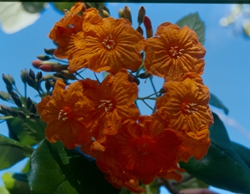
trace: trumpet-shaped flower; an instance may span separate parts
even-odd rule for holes
[[[92,110],[91,101],[87,99],[87,97],[83,95],[83,88],[81,82],[76,82],[72,84],[66,89],[66,86],[61,79],[58,79],[55,86],[52,96],[48,96],[42,99],[42,100],[37,106],[39,112],[43,121],[47,123],[46,132],[46,138],[51,142],[55,142],[59,140],[62,140],[65,146],[69,149],[73,148],[78,145],[80,133],[82,137],[83,136],[86,142],[91,141],[91,136],[87,130],[85,130],[85,126],[87,122],[87,112]]]
[[[198,42],[198,38],[195,32],[186,26],[180,29],[177,25],[166,22],[159,26],[156,33],[154,37],[146,39],[146,43],[145,50],[146,54],[145,65],[146,70],[151,74],[166,78],[166,80],[177,80],[182,77],[185,73],[190,72],[194,72],[198,74],[202,74],[204,67],[204,62],[203,58],[206,52],[204,47]]]

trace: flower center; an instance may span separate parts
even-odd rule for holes
[[[183,49],[179,49],[179,47],[177,46],[173,46],[175,47],[170,47],[170,48],[169,52],[171,56],[176,58],[180,58],[180,56],[181,56],[183,51],[185,50]]]
[[[182,110],[185,114],[186,113],[192,114],[198,110],[197,105],[197,103],[184,103],[186,102],[182,103]]]
[[[143,157],[145,155],[148,154],[151,143],[152,143],[150,139],[145,137],[140,137],[142,138],[138,138],[137,141],[137,146],[138,152],[140,152]]]
[[[113,49],[115,45],[115,43],[113,39],[112,40],[112,35],[110,34],[103,40],[102,45],[109,50]]]
[[[68,106],[64,107],[62,107],[64,108],[60,110],[58,116],[58,120],[66,121],[66,120],[71,118],[74,117],[74,114],[70,107],[66,107]]]
[[[105,112],[111,111],[114,107],[112,101],[110,100],[100,100],[101,104],[97,107],[99,108],[104,107]]]

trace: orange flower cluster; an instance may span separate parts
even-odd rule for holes
[[[131,23],[125,19],[101,18],[95,8],[84,9],[84,3],[76,3],[54,27],[48,36],[58,44],[55,56],[69,59],[69,72],[75,72],[82,68],[88,68],[95,72],[106,71],[110,73],[101,83],[92,79],[79,80],[67,86],[61,79],[57,80],[52,95],[44,98],[38,105],[38,110],[43,120],[47,123],[46,134],[47,139],[51,142],[62,140],[65,146],[70,149],[80,145],[83,152],[95,158],[98,166],[106,175],[107,180],[116,188],[126,187],[134,192],[139,193],[145,190],[139,186],[139,180],[144,184],[148,184],[158,177],[180,181],[182,177],[177,171],[184,171],[178,167],[178,162],[187,160],[193,156],[197,159],[202,158],[206,153],[210,143],[208,127],[214,122],[208,105],[209,97],[209,90],[204,84],[200,76],[203,72],[205,49],[198,41],[197,35],[188,27],[179,28],[176,24],[162,23],[158,28],[155,36],[145,40],[141,34],[132,28]],[[156,100],[156,111],[150,116],[141,116],[135,102],[138,98],[138,85],[131,81],[131,71],[135,71],[143,64],[142,54],[143,50],[147,53],[144,62],[146,70],[153,75],[164,77],[165,81],[164,88],[167,92]],[[80,16],[78,12],[83,12]]]

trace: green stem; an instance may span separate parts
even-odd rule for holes
[[[0,120],[6,120],[14,118],[13,116],[0,116]]]

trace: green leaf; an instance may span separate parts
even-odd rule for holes
[[[7,172],[6,173],[2,175],[2,178],[4,183],[6,187],[9,191],[12,194],[30,194],[31,192],[27,181],[21,180],[17,180],[12,177],[16,174],[14,174]]]
[[[7,191],[6,187],[0,187],[0,193],[3,194],[10,194],[8,190]]]
[[[59,11],[64,14],[64,10],[67,9],[65,10],[70,10],[73,5],[74,7],[75,3],[76,2],[54,2],[51,4],[54,4],[54,8],[55,7],[57,11]]]
[[[172,183],[174,187],[178,189],[179,190],[194,188],[208,188],[209,186],[209,185],[200,180],[195,177],[190,176],[188,173],[182,173],[183,181],[181,182],[174,182]]]
[[[48,140],[43,140],[36,149],[33,153],[31,157],[31,169],[28,177],[30,186],[33,194],[38,194],[42,193],[51,194],[80,194],[78,193],[95,194],[105,193],[112,194],[117,194],[121,191],[111,186],[104,177],[104,175],[97,167],[94,160],[90,160],[83,156],[73,152],[66,149],[61,142],[59,142],[52,144],[47,141]]]
[[[25,145],[21,143],[11,139],[4,136],[0,135],[0,154],[1,152],[0,161],[0,170],[2,170],[10,167],[18,162],[24,158],[28,156],[30,156],[33,151],[33,148],[28,145]]]
[[[238,193],[249,193],[250,189],[250,170],[245,163],[233,148],[230,141],[224,125],[217,115],[213,113],[214,119],[214,124],[210,128],[210,132],[211,144],[207,154],[202,159],[198,161],[192,158],[187,163],[181,162],[180,165],[183,168],[190,174],[210,185],[227,190]]]
[[[19,118],[13,118],[15,119],[11,119],[7,120],[7,123],[9,130],[10,131],[15,134],[20,141],[22,143],[30,145],[34,145],[38,143],[45,137],[44,133],[46,125],[41,119],[35,119],[37,120],[31,119],[27,119],[23,120]]]
[[[42,11],[45,7],[47,3],[43,2],[22,2],[22,5],[24,9],[25,10],[30,13],[38,13]]]
[[[250,169],[250,149],[246,148],[246,147],[235,142],[231,142],[233,147],[235,150],[246,164]]]
[[[205,25],[203,21],[201,21],[201,20],[198,13],[197,12],[193,14],[190,14],[184,17],[175,23],[180,27],[182,27],[186,25],[190,28],[195,31],[198,36],[198,39],[201,44],[204,44],[205,38]]]
[[[5,1],[7,2],[0,2],[0,21],[2,28],[2,29],[5,33],[9,34],[17,32],[26,27],[34,23],[40,16],[41,15],[37,12],[35,13],[31,13],[26,10],[22,2],[9,2]]]
[[[229,113],[229,109],[222,103],[222,101],[217,98],[214,94],[210,93],[210,99],[209,104],[223,110],[226,115]]]

